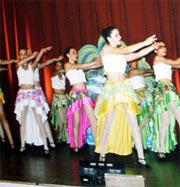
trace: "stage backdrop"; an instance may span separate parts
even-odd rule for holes
[[[43,60],[55,57],[57,57],[62,54],[67,46],[73,46],[79,49],[87,44],[92,44],[96,46],[100,33],[101,29],[110,25],[116,26],[120,31],[123,40],[127,44],[131,44],[135,42],[141,41],[152,34],[156,34],[158,38],[164,40],[168,49],[168,57],[176,59],[180,54],[180,0],[0,0],[0,59],[12,59],[17,58],[19,48],[31,48],[34,50],[39,50],[43,47],[50,45],[52,45],[53,49]],[[6,103],[5,106],[6,114],[12,130],[14,139],[19,138],[19,126],[15,120],[14,109],[14,104],[18,86],[16,74],[14,65],[8,65],[8,71],[1,73],[1,85],[5,94]],[[52,95],[51,83],[50,79],[53,69],[53,65],[51,65],[41,70],[41,82],[49,104],[51,103]],[[176,69],[173,75],[173,80],[180,94],[180,71]],[[149,55],[147,59],[151,65],[153,56],[153,55]],[[68,86],[67,91],[70,90]]]

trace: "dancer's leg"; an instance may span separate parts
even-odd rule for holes
[[[5,133],[6,133],[7,137],[12,149],[14,148],[14,144],[12,136],[8,122],[6,118],[3,106],[3,105],[0,101],[0,120],[4,129]]]
[[[97,122],[96,118],[94,114],[94,112],[91,106],[87,105],[84,105],[83,108],[86,114],[87,115],[89,120],[91,124],[91,131],[93,139],[95,140],[97,128]]]
[[[20,152],[23,152],[25,149],[25,141],[26,127],[26,121],[28,109],[28,106],[25,106],[23,111],[21,113],[21,118],[22,116],[21,120],[20,129],[20,133],[21,145]]]
[[[140,129],[138,125],[137,118],[137,116],[135,114],[128,112],[126,107],[127,106],[123,105],[124,110],[127,117],[128,123],[130,125],[132,136],[137,150],[138,156],[138,160],[139,158],[138,162],[144,165],[146,164],[146,161],[144,159],[144,155],[142,143]]]
[[[61,141],[62,135],[62,130],[65,119],[64,113],[65,114],[63,111],[63,108],[59,108],[58,110],[59,120],[59,130],[58,128],[59,132],[58,137],[58,141]]]
[[[165,157],[163,156],[165,155],[160,153],[164,153],[164,143],[168,127],[170,123],[170,115],[168,111],[166,111],[162,113],[162,122],[161,127],[159,132],[160,134],[160,146],[158,151],[159,153],[159,157]]]
[[[180,128],[180,109],[176,107],[174,103],[172,102],[171,101],[168,105],[169,108],[176,118],[176,119],[178,123]]]
[[[5,141],[5,137],[4,133],[1,122],[0,125],[0,138],[1,138],[4,143]]]
[[[74,112],[73,121],[73,123],[74,127],[73,125],[74,139],[75,149],[74,149],[77,153],[78,149],[78,140],[79,132],[80,118],[80,110]]]
[[[41,121],[41,116],[37,113],[36,108],[33,107],[32,109],[34,114],[37,121],[37,123],[39,127],[41,134],[44,146],[45,154],[47,153],[45,152],[50,153],[48,151],[49,149],[47,143],[46,135],[44,126],[43,125]]]
[[[46,120],[44,124],[44,126],[47,138],[48,138],[50,146],[52,147],[56,147],[54,143],[54,139],[53,139],[50,127],[48,120]]]

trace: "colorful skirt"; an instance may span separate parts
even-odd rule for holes
[[[128,79],[127,80],[118,82],[107,81],[99,96],[97,101],[95,110],[95,114],[97,118],[97,123],[98,127],[96,136],[95,145],[95,152],[100,153],[101,153],[101,134],[103,130],[103,126],[105,122],[106,117],[110,111],[114,110],[115,109],[116,111],[112,126],[109,132],[107,143],[105,151],[105,153],[114,153],[120,155],[128,155],[132,153],[132,143],[131,130],[129,124],[128,124],[126,115],[123,107],[122,104],[126,106],[127,110],[127,112],[132,113],[136,115],[139,114],[139,109],[138,105],[139,101],[137,96],[130,83]]]
[[[24,110],[24,108],[28,106],[28,109],[26,117],[25,132],[25,139],[26,143],[31,144],[38,145],[36,146],[43,145],[43,142],[41,134],[40,129],[37,123],[36,117],[34,116],[33,109],[34,108],[39,116],[41,116],[41,120],[42,126],[47,119],[47,115],[42,102],[40,98],[36,93],[35,89],[26,90],[22,90],[20,89],[17,94],[15,104],[15,109],[14,111],[16,115],[16,118],[20,125],[22,125],[22,114]]]
[[[173,84],[171,83],[158,82],[157,86],[155,90],[154,97],[153,119],[154,120],[153,139],[152,151],[157,152],[158,152],[160,145],[160,134],[162,119],[162,113],[166,111],[168,111],[168,103],[173,102],[177,108],[180,108],[180,98]],[[170,122],[167,131],[165,139],[163,148],[165,153],[169,153],[174,149],[177,144],[177,138],[175,126],[176,124],[176,120],[174,115],[170,112],[169,111],[170,117]]]
[[[139,125],[146,115],[146,123],[143,129],[142,128],[142,133],[141,133],[143,148],[146,149],[147,149],[147,139],[150,137],[151,133],[150,123],[152,119],[150,112],[150,107],[152,107],[153,102],[153,98],[151,93],[147,90],[141,90],[136,92],[139,98],[141,104],[140,105],[140,114],[138,115],[137,116],[138,123]]]
[[[1,88],[0,89],[0,101],[3,105],[5,103],[4,94]]]
[[[59,136],[59,127],[60,119],[58,111],[60,109],[63,113],[64,116],[66,116],[66,112],[68,97],[66,94],[62,94],[54,93],[53,97],[51,113],[51,122],[53,125],[55,129],[57,136],[58,138]],[[61,138],[62,141],[67,141],[67,139],[66,124],[67,122],[66,117],[63,123]]]
[[[49,113],[50,109],[47,102],[45,95],[42,89],[42,87],[35,87],[36,92],[39,97],[40,97],[41,101],[43,104],[44,109],[45,109],[47,115]]]
[[[68,138],[68,142],[70,143],[70,147],[73,148],[75,147],[74,140],[74,132],[73,134],[74,128],[73,122],[74,116],[74,112],[78,111],[79,109],[80,113],[80,121],[79,130],[78,143],[78,147],[81,148],[86,138],[86,132],[90,124],[89,120],[86,114],[83,110],[83,105],[89,105],[93,108],[94,108],[94,104],[90,97],[88,96],[87,89],[77,89],[73,88],[70,92],[69,94],[68,107],[66,115],[68,120],[67,128]]]

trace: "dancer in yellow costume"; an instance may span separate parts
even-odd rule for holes
[[[102,30],[101,34],[106,41],[107,45],[104,45],[101,52],[104,69],[107,77],[106,83],[99,96],[98,100],[96,104],[95,113],[97,117],[98,130],[97,131],[95,145],[95,152],[100,153],[99,161],[105,161],[105,154],[110,153],[114,153],[120,155],[128,155],[132,153],[131,136],[131,132],[137,150],[138,156],[138,163],[140,167],[147,168],[151,168],[146,162],[144,158],[143,148],[142,146],[140,130],[138,126],[136,115],[139,114],[138,99],[125,73],[127,64],[127,61],[132,61],[146,55],[150,52],[153,51],[156,46],[151,44],[157,39],[154,35],[148,38],[144,41],[124,48],[120,48],[117,46],[121,45],[121,37],[118,30],[114,27],[110,26]],[[136,53],[132,53],[142,48],[145,48]]]

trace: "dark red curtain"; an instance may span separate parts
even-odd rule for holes
[[[10,59],[17,58],[18,49],[30,47],[34,50],[38,50],[43,47],[50,45],[53,45],[53,51],[48,54],[46,59],[56,57],[63,53],[64,49],[68,46],[74,46],[79,50],[83,45],[90,44],[97,45],[97,43],[101,29],[109,25],[114,25],[119,29],[124,41],[128,44],[140,41],[153,34],[156,34],[158,38],[164,40],[168,49],[168,57],[174,59],[180,56],[180,0],[0,0],[0,59]],[[1,85],[5,94],[6,103],[5,107],[8,119],[13,129],[15,129],[17,124],[16,123],[15,116],[13,112],[16,93],[18,89],[16,73],[14,65],[8,65],[8,72],[1,73]],[[43,87],[49,103],[50,104],[52,96],[50,77],[54,66],[48,66],[41,71],[41,79]],[[173,76],[174,82],[180,94],[180,71],[176,70]],[[151,55],[148,56],[149,62],[151,65]]]

